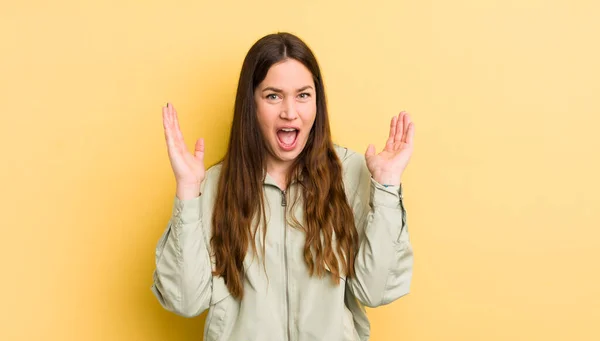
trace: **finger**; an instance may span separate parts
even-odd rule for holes
[[[172,123],[171,123],[169,114],[168,109],[169,108],[163,108],[163,122],[165,137],[169,149],[174,148],[175,146],[174,140],[171,127]]]
[[[171,107],[170,103],[167,103],[166,110],[168,122],[170,123],[172,122],[172,118]]]
[[[174,107],[172,103],[168,103],[168,114],[170,123],[169,126],[169,132],[172,138],[173,145],[176,150],[181,153],[185,153],[186,149],[187,149],[184,142],[180,131],[178,128],[178,122],[176,112]]]
[[[167,129],[168,124],[167,121],[167,114],[166,107],[163,107],[162,110],[162,116],[163,128],[166,129]]]
[[[173,117],[175,133],[179,143],[182,145],[186,145],[185,144],[182,132],[181,131],[176,110],[173,107]]]
[[[393,145],[395,138],[396,130],[397,118],[395,115],[391,120],[390,126],[390,130],[388,139],[386,142],[386,147],[391,146]]]
[[[406,113],[403,111],[399,114],[396,126],[395,138],[394,142],[397,147],[397,142],[403,141],[402,140],[405,128],[404,123],[404,118],[406,117]]]
[[[365,153],[365,157],[368,158],[369,158],[375,155],[376,150],[374,145],[370,143]]]
[[[403,124],[405,128],[403,134],[401,141],[408,143],[407,141],[408,135],[408,127],[411,123],[410,115],[407,113],[406,114],[404,117],[404,122]]]
[[[194,155],[197,160],[202,161],[204,157],[204,151],[205,149],[204,140],[203,138],[199,138],[196,143],[195,146],[195,148]]]
[[[413,143],[415,131],[415,127],[414,123],[411,122],[407,130],[408,130],[406,141],[407,144],[412,145]]]
[[[172,146],[176,148],[176,137],[174,133],[173,124],[173,122],[172,107],[170,103],[167,103],[167,106],[165,110],[166,122],[167,124],[165,128],[166,130],[165,132],[170,140]]]
[[[171,122],[169,113],[167,107],[163,107],[162,110],[163,122],[163,126],[165,130],[165,134],[170,133]]]

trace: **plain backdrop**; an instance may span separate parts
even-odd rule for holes
[[[335,142],[362,153],[370,142],[380,149],[385,142],[390,117],[406,109],[416,122],[415,153],[404,177],[405,199],[415,256],[414,277],[411,294],[387,306],[369,310],[373,341],[502,340],[600,340],[600,299],[600,179],[599,153],[600,5],[594,1],[468,1],[220,1],[4,1],[0,6],[0,123],[2,214],[0,340],[201,340],[205,315],[189,320],[164,311],[151,293],[154,249],[170,215],[176,185],[167,159],[160,109],[169,100],[179,111],[184,136],[190,149],[198,136],[206,138],[207,164],[216,163],[225,151],[239,70],[248,48],[264,34],[285,30],[297,34],[313,48],[323,70]]]

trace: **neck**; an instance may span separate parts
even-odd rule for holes
[[[267,160],[267,172],[273,179],[282,190],[285,190],[287,186],[287,182],[286,179],[291,169],[293,161],[288,161],[288,162],[273,160],[270,156]]]

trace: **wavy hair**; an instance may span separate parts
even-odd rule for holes
[[[293,217],[292,225],[303,230],[305,234],[304,259],[311,275],[324,276],[328,268],[334,282],[338,285],[341,273],[354,278],[354,261],[358,247],[358,237],[352,211],[346,198],[342,176],[342,167],[332,142],[322,75],[316,59],[309,47],[299,38],[289,33],[275,33],[261,38],[250,48],[244,60],[239,78],[233,118],[227,151],[223,159],[212,218],[212,235],[210,243],[217,263],[213,274],[223,277],[228,289],[233,296],[239,299],[243,298],[244,259],[250,242],[255,240],[257,228],[252,227],[256,217],[263,225],[263,255],[265,251],[266,220],[263,183],[266,172],[267,147],[258,122],[254,91],[263,80],[272,65],[290,58],[301,62],[312,74],[316,92],[316,117],[305,147],[294,162],[287,177],[288,185],[294,178],[300,187],[304,212],[304,221],[300,222]],[[253,241],[252,248],[256,253],[256,245]]]

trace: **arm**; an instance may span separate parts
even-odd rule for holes
[[[389,303],[408,293],[412,277],[413,253],[409,240],[402,194],[401,178],[412,154],[415,128],[408,114],[403,112],[391,120],[389,136],[384,149],[376,155],[374,145],[369,145],[364,158],[356,156],[350,167],[350,178],[359,183],[355,189],[356,193],[352,197],[352,206],[355,216],[355,222],[359,236],[359,247],[354,268],[357,277],[346,282],[359,301],[368,306],[373,307]]]
[[[211,264],[205,237],[202,228],[201,205],[202,196],[186,200],[180,200],[176,195],[173,207],[173,212],[167,227],[156,248],[155,258],[156,266],[153,277],[152,291],[164,308],[179,315],[187,317],[193,317],[198,315],[208,308],[212,292],[211,281],[212,277],[211,270]]]
[[[364,165],[360,177],[360,181],[354,196],[353,208],[355,213],[355,221],[359,237],[359,247],[354,266],[356,277],[347,280],[347,284],[354,295],[364,305],[374,307],[390,303],[405,295],[409,292],[412,275],[413,261],[413,253],[409,238],[406,220],[406,213],[402,200],[402,190],[401,185],[386,188],[371,177],[369,172]]]
[[[152,291],[165,309],[186,317],[192,317],[198,315],[208,308],[212,292],[212,266],[208,251],[208,239],[203,229],[202,216],[202,203],[204,182],[205,177],[204,156],[204,139],[198,139],[193,154],[188,151],[180,129],[176,109],[168,102],[163,109],[163,124],[169,159],[176,179],[177,189],[171,217],[164,233],[160,239],[156,248],[155,257],[156,267],[153,276]]]

